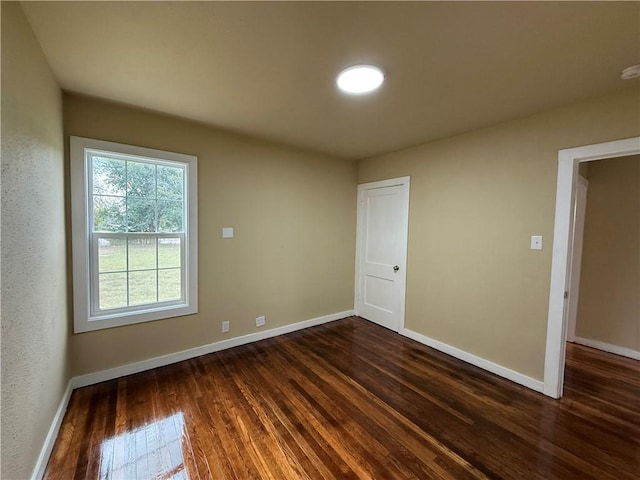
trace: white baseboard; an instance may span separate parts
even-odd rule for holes
[[[36,463],[31,476],[32,480],[40,480],[43,476],[50,456],[61,426],[71,395],[73,388],[71,379],[69,381],[66,387],[55,415]]]
[[[405,328],[403,328],[399,333],[418,342],[485,370],[536,391],[542,393],[544,385],[543,382],[530,377],[492,362],[444,343]]]
[[[573,342],[579,344],[589,347],[594,348],[622,356],[630,358],[637,360],[640,360],[640,351],[635,350],[611,344],[599,341],[581,337],[574,337]]]
[[[164,366],[197,357],[203,355],[277,336],[344,318],[355,314],[353,310],[348,310],[287,325],[220,341],[186,350],[137,362],[72,378],[72,388],[79,388]]]

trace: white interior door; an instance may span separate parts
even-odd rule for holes
[[[397,332],[404,326],[407,244],[409,195],[409,177],[358,185],[358,218],[357,241],[356,290],[355,310],[360,316]]]
[[[575,333],[579,295],[579,291],[583,245],[584,228],[587,198],[588,182],[584,177],[578,175],[578,180],[576,190],[576,198],[574,215],[573,238],[573,244],[570,275],[570,284],[568,301],[567,332],[567,340],[571,342],[575,342]]]

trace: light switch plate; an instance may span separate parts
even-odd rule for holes
[[[222,230],[222,238],[233,238],[234,236],[234,231],[233,227],[223,227]]]
[[[533,250],[542,250],[542,246],[543,238],[542,236],[534,235],[535,236],[531,236],[531,247],[529,247]]]

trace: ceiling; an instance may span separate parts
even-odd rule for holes
[[[640,62],[640,2],[544,2],[540,3],[428,2],[23,2],[23,9],[63,90],[107,99],[187,118],[243,133],[348,158],[365,158],[625,88],[639,81],[620,81],[621,69]],[[384,69],[387,81],[377,93],[351,98],[336,90],[335,77],[342,67],[368,62]]]

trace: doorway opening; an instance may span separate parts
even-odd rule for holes
[[[640,360],[640,155],[628,156],[580,163],[576,197],[573,246],[568,310],[567,341],[614,354]]]
[[[571,289],[572,264],[574,245],[574,224],[579,163],[640,154],[640,136],[632,138],[568,149],[559,151],[555,219],[547,334],[544,377],[544,393],[554,398],[561,398],[563,390],[569,298]]]

